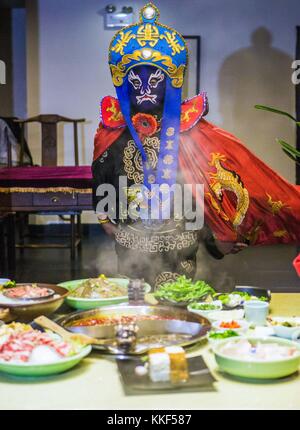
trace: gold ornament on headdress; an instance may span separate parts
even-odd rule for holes
[[[185,66],[181,65],[178,67],[173,63],[171,57],[167,55],[163,55],[161,52],[147,49],[147,59],[144,50],[137,50],[132,53],[124,55],[120,61],[117,66],[112,64],[110,66],[113,82],[115,86],[121,86],[123,83],[123,79],[132,67],[136,66],[136,63],[127,69],[126,66],[132,62],[132,60],[141,61],[142,64],[146,60],[150,60],[154,63],[159,63],[160,61],[163,65],[167,66],[167,70],[163,69],[168,74],[172,81],[172,85],[176,88],[180,88],[182,86],[183,82]],[[155,66],[162,69],[163,68],[159,64],[155,64]],[[151,54],[148,57],[148,51]]]

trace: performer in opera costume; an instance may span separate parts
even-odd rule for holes
[[[140,11],[140,21],[117,32],[110,45],[109,61],[112,78],[118,98],[107,96],[101,100],[101,121],[95,137],[94,156],[92,167],[94,182],[94,205],[96,210],[105,197],[96,192],[99,185],[112,184],[117,191],[117,199],[122,192],[130,204],[135,203],[138,211],[142,206],[144,189],[150,190],[152,185],[193,184],[193,198],[196,203],[200,197],[194,185],[204,184],[204,203],[205,225],[199,230],[187,229],[185,216],[178,217],[174,209],[170,218],[156,221],[126,217],[128,207],[119,207],[118,202],[113,209],[115,216],[111,220],[105,211],[98,211],[98,217],[105,230],[114,234],[119,262],[119,273],[132,277],[143,277],[155,287],[182,274],[193,278],[196,268],[196,257],[199,241],[204,241],[207,249],[215,258],[222,258],[224,254],[238,251],[245,246],[300,243],[300,193],[296,186],[290,184],[250,152],[237,138],[203,119],[209,110],[206,94],[202,93],[182,103],[181,93],[187,62],[187,48],[183,37],[173,29],[159,23],[159,10],[150,2]],[[120,176],[125,176],[128,182],[126,187],[119,187]]]

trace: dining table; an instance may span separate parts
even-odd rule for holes
[[[79,214],[83,211],[89,211],[93,210],[92,197],[92,175],[90,166],[28,166],[24,167],[9,167],[0,169],[0,217],[5,213],[7,220],[7,271],[6,276],[14,278],[16,267],[15,239],[16,233],[16,219],[15,215],[19,213],[27,214],[34,213],[69,215],[72,213]],[[70,245],[72,257],[74,257],[74,251],[73,234]]]
[[[181,392],[180,390],[147,392],[131,394],[126,393],[119,374],[116,361],[113,356],[103,355],[96,351],[92,353],[73,369],[61,374],[46,377],[30,378],[11,376],[1,373],[0,378],[1,396],[0,409],[16,410],[42,409],[49,410],[75,410],[80,409],[89,410],[177,410],[222,410],[235,409],[248,410],[261,409],[266,410],[289,409],[300,410],[300,376],[299,372],[284,378],[271,380],[245,379],[222,373],[218,368],[214,356],[206,340],[188,349],[188,357],[202,355],[215,381],[210,387],[202,387],[192,392]],[[299,315],[300,307],[300,293],[272,293],[270,308],[271,315],[292,316]]]

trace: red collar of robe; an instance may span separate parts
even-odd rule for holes
[[[109,147],[123,132],[126,128],[126,124],[120,109],[119,101],[115,98],[111,96],[106,96],[101,100],[100,107],[100,115],[101,119],[94,143],[94,154],[93,159],[95,160],[105,152]],[[200,93],[200,94],[183,102],[181,108],[181,121],[180,132],[182,133],[189,130],[200,121],[203,116],[208,112],[208,105],[206,93]]]

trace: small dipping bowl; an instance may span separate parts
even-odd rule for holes
[[[249,324],[247,321],[243,320],[233,320],[241,327],[237,328],[233,328],[223,327],[220,326],[222,322],[226,322],[230,323],[232,321],[230,320],[220,320],[212,323],[212,326],[215,331],[222,332],[229,330],[229,329],[234,331],[240,335],[244,334],[248,331],[249,325]]]
[[[269,313],[269,303],[267,302],[262,301],[258,300],[249,300],[244,303],[245,317],[246,321],[257,326],[262,326],[266,325],[266,319]]]

